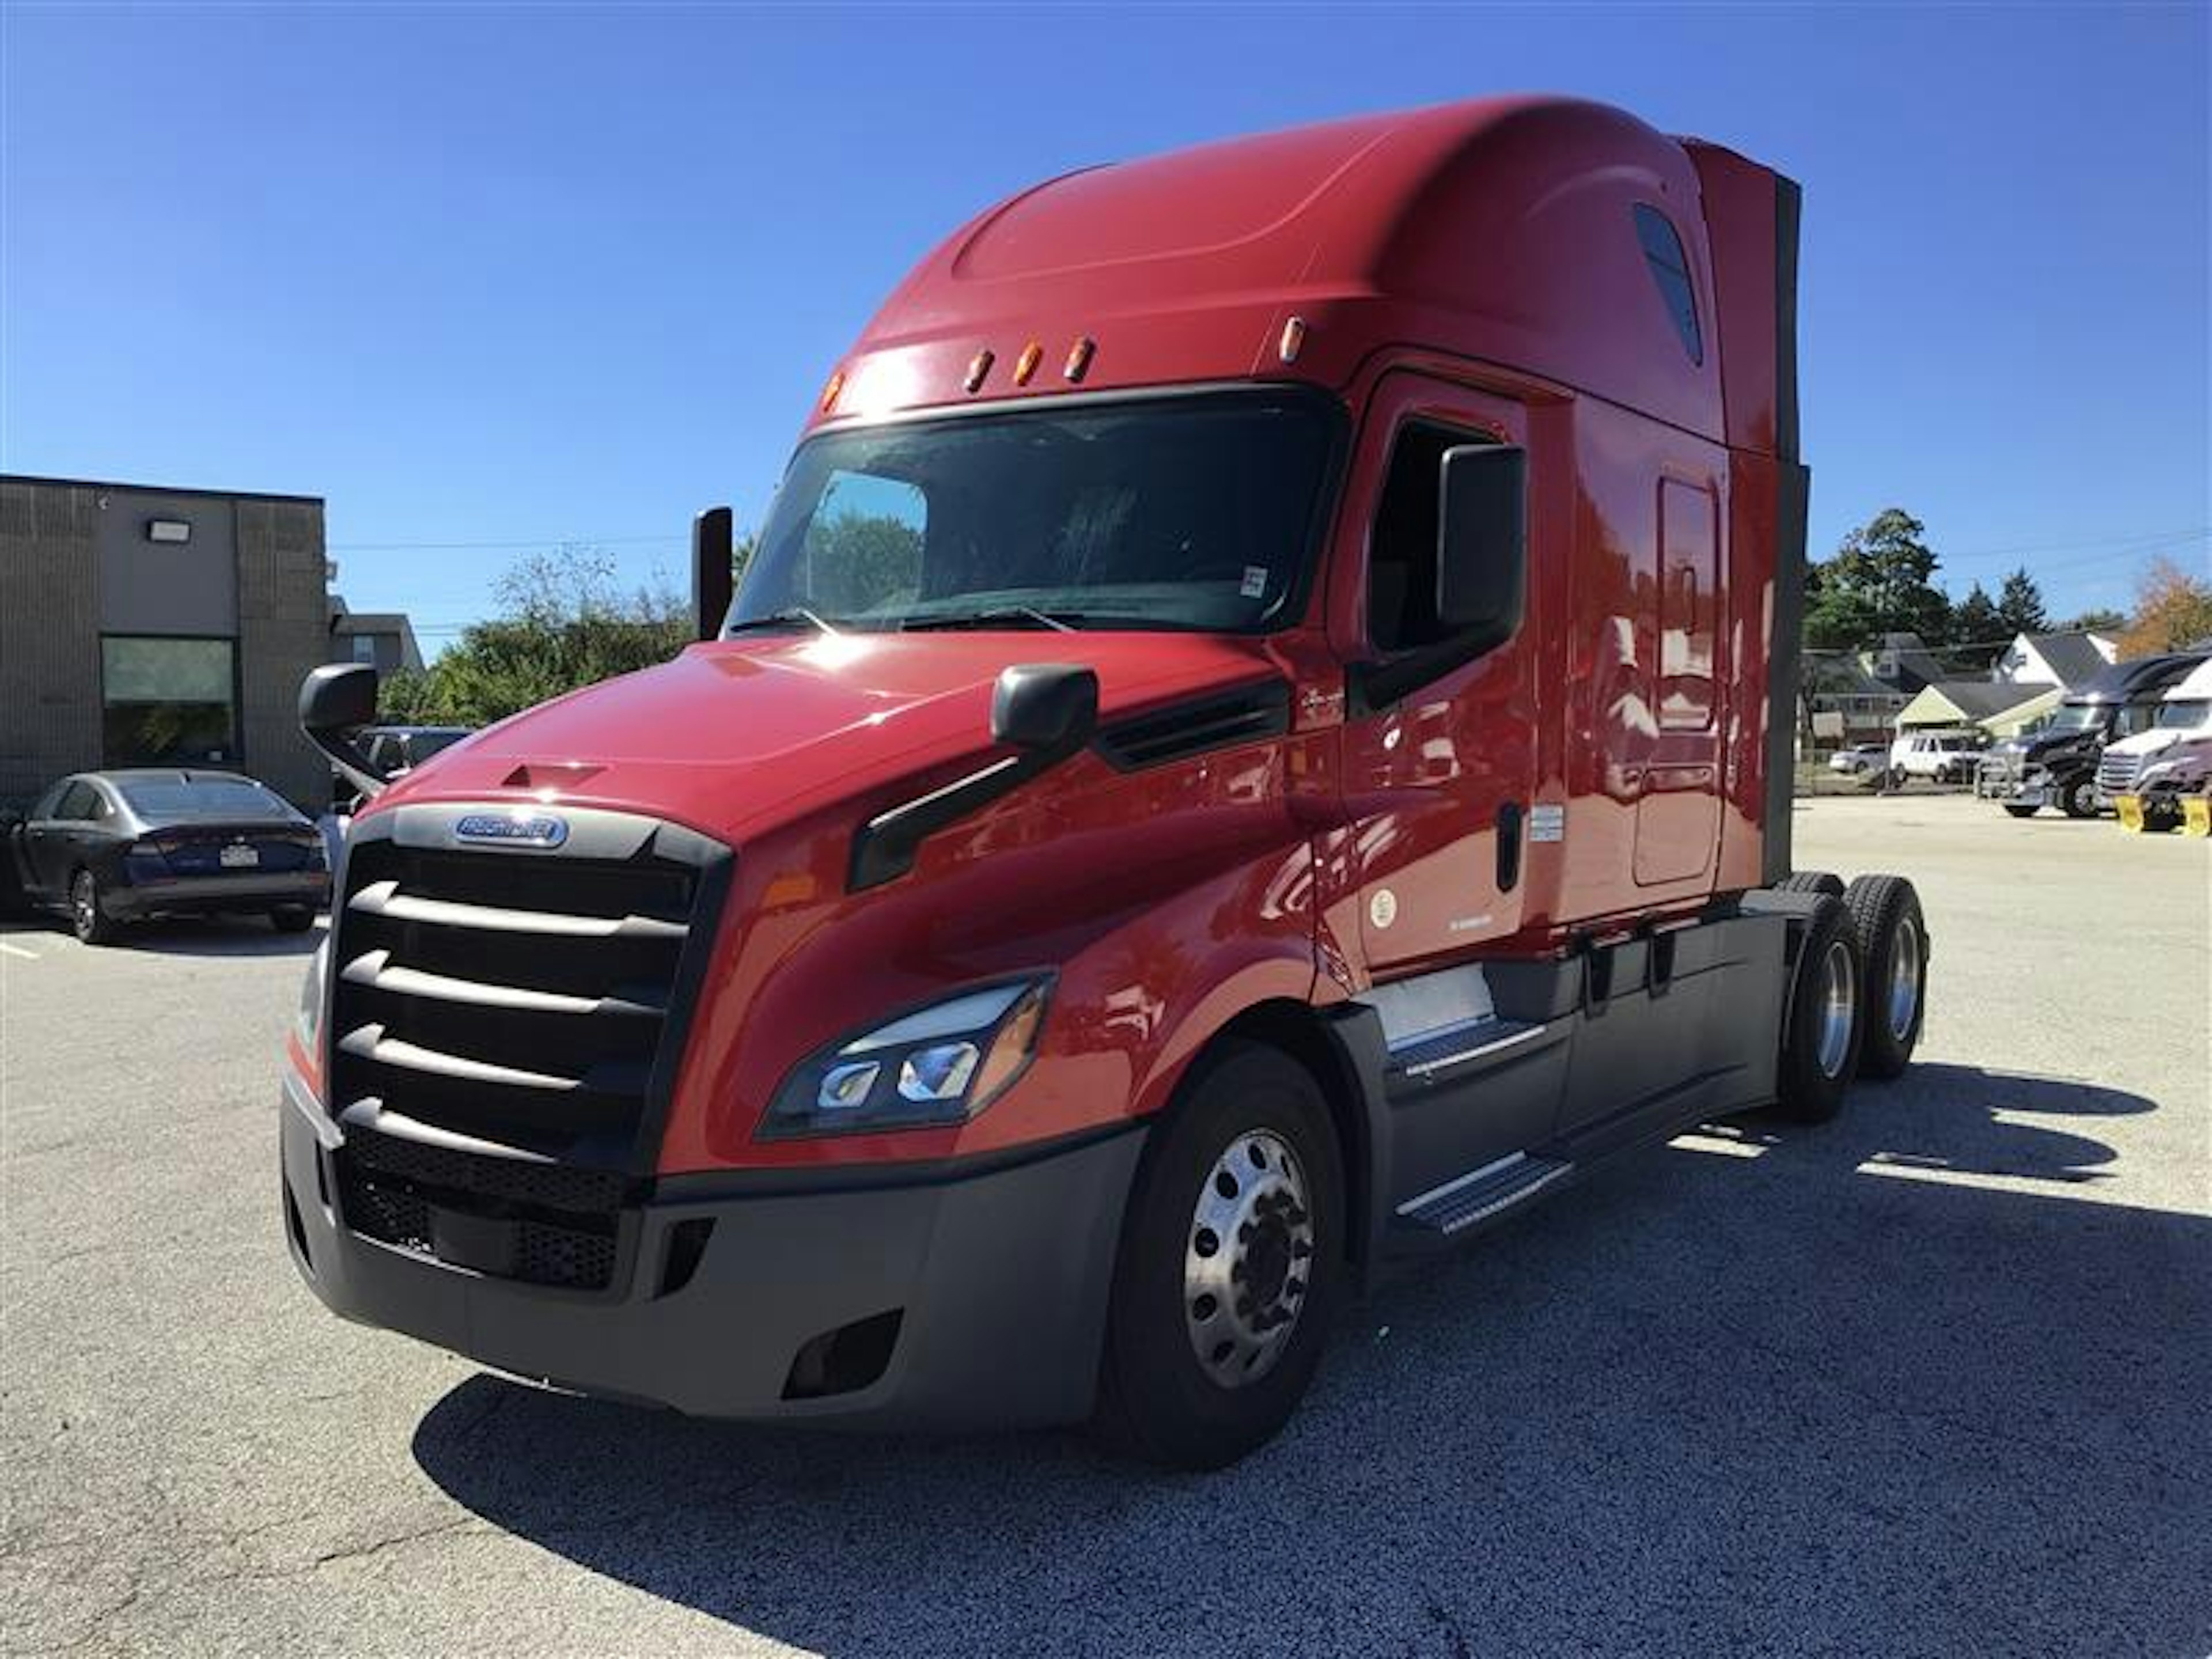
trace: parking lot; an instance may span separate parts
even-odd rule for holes
[[[1106,1460],[1077,1434],[944,1442],[811,1437],[686,1420],[532,1391],[405,1340],[334,1321],[295,1279],[276,1204],[276,1070],[307,950],[257,924],[166,927],[105,951],[32,925],[0,933],[0,1127],[4,1160],[5,1626],[9,1650],[897,1654],[1771,1652],[2203,1654],[2212,1644],[2212,847],[1929,794],[1801,803],[1800,866],[1902,871],[1920,884],[1934,942],[1931,1018],[1918,1065],[1898,1085],[1863,1086],[1836,1124],[1808,1130],[1757,1117],[1690,1134],[1352,1311],[1308,1407],[1277,1443],[1218,1477],[1166,1477]]]

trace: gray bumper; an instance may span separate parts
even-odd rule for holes
[[[761,1419],[832,1419],[875,1426],[993,1427],[1081,1420],[1091,1409],[1120,1221],[1145,1133],[1139,1128],[984,1172],[896,1182],[879,1165],[846,1177],[845,1188],[817,1173],[801,1188],[787,1175],[732,1176],[751,1186],[717,1192],[696,1177],[659,1182],[654,1200],[624,1213],[622,1263],[609,1292],[576,1292],[494,1278],[359,1237],[334,1212],[337,1183],[331,1161],[343,1133],[289,1079],[282,1111],[282,1157],[294,1261],[320,1299],[344,1317],[404,1333],[512,1374],[584,1393],[667,1406],[695,1415]],[[823,1398],[787,1398],[795,1357],[815,1338],[895,1310],[901,1316],[888,1363],[871,1384]],[[672,1231],[685,1221],[713,1223],[703,1252],[678,1288],[665,1289]]]
[[[155,915],[261,911],[296,906],[319,909],[328,903],[331,877],[326,870],[263,876],[224,876],[193,878],[111,888],[101,894],[103,908],[118,921]]]

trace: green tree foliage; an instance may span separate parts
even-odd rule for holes
[[[423,673],[396,672],[380,689],[380,718],[395,723],[484,725],[575,689],[666,661],[692,640],[689,603],[663,582],[623,594],[614,586],[612,561],[599,550],[570,547],[525,557],[501,580],[498,591],[503,614],[472,625]],[[739,552],[749,556],[752,542],[747,537]]]
[[[1806,643],[1819,650],[1846,650],[1865,647],[1888,632],[1912,632],[1927,642],[1948,636],[1951,602],[1933,580],[1939,559],[1925,543],[1925,526],[1902,510],[1892,507],[1844,538],[1835,556],[1808,571]]]
[[[2130,620],[2124,613],[2112,609],[2100,607],[2089,609],[2061,624],[2062,630],[2092,632],[2113,635],[2127,628]]]
[[[2050,631],[2050,624],[2039,586],[2024,568],[2018,568],[2004,578],[1996,605],[2006,630],[2012,633],[2039,634]]]
[[[1965,668],[1986,669],[2003,650],[2012,635],[1997,604],[1977,580],[1953,610],[1946,655]]]

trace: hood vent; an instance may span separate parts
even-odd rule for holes
[[[1289,729],[1291,687],[1285,681],[1272,678],[1224,693],[1214,693],[1105,726],[1095,741],[1096,750],[1117,769],[1127,771],[1163,764],[1202,752],[1285,734]]]

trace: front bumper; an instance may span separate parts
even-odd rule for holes
[[[1137,1127],[1009,1164],[912,1176],[874,1165],[844,1174],[754,1171],[659,1181],[648,1200],[626,1212],[616,1279],[605,1293],[554,1289],[484,1274],[359,1236],[337,1214],[339,1183],[332,1159],[345,1137],[296,1079],[287,1078],[281,1139],[287,1222],[295,1266],[329,1308],[350,1319],[403,1332],[501,1370],[574,1391],[671,1407],[693,1415],[759,1419],[827,1419],[877,1426],[1000,1427],[1081,1420],[1091,1409],[1121,1217],[1146,1132]],[[896,1335],[872,1379],[827,1394],[817,1392],[823,1338],[865,1326],[879,1334],[896,1312]]]
[[[197,915],[260,912],[294,907],[321,909],[329,901],[331,878],[328,871],[305,871],[273,875],[197,877],[115,886],[101,893],[103,908],[116,920],[130,920],[160,915]]]

